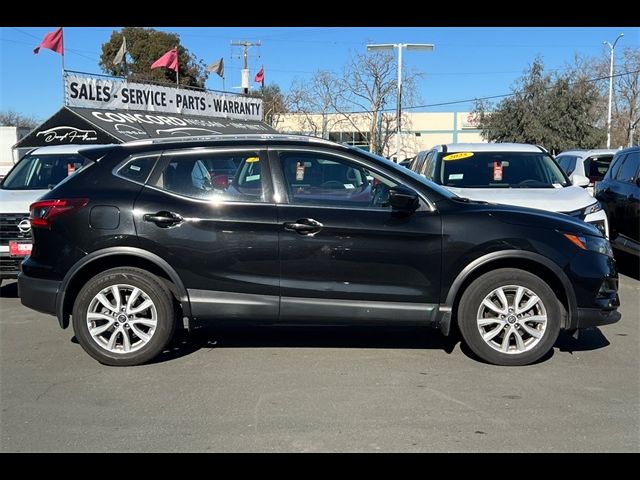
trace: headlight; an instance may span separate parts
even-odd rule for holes
[[[609,242],[606,238],[587,235],[563,233],[564,236],[575,245],[584,250],[590,250],[613,258],[613,252]]]
[[[602,210],[602,206],[600,202],[598,201],[597,201],[592,204],[586,207],[583,211],[583,215],[585,216],[599,211]]]

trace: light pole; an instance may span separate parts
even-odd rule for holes
[[[398,48],[397,84],[397,117],[396,140],[396,159],[400,160],[399,156],[401,148],[401,120],[402,80],[402,49],[413,50],[431,51],[435,48],[433,44],[396,43],[398,44],[371,44],[367,45],[367,51],[384,50],[392,50]]]
[[[614,42],[613,45],[607,41],[603,43],[610,48],[610,61],[609,84],[609,93],[608,110],[607,133],[607,148],[610,148],[611,138],[611,126],[612,104],[613,78],[614,56],[614,50],[618,40],[624,36],[624,34],[620,33]]]

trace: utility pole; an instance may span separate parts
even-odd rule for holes
[[[607,41],[603,43],[608,46],[610,50],[610,60],[609,83],[609,89],[608,110],[607,133],[607,148],[610,148],[611,140],[611,125],[612,107],[613,85],[614,54],[614,50],[617,43],[624,35],[623,33],[620,33],[614,42],[613,45]]]
[[[232,41],[230,45],[233,46],[239,46],[243,48],[243,58],[242,81],[242,90],[245,95],[249,93],[249,79],[248,56],[248,51],[250,47],[259,46],[261,45],[260,41],[255,42],[243,41],[234,42]]]

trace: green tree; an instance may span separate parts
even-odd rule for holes
[[[114,65],[113,61],[122,44],[123,35],[126,39],[128,53],[126,73],[128,79],[132,81],[170,83],[176,84],[176,74],[173,70],[166,68],[151,69],[151,65],[165,53],[178,45],[179,75],[179,81],[180,85],[203,88],[208,74],[205,69],[205,64],[180,44],[180,39],[177,34],[162,32],[152,28],[126,27],[119,31],[113,31],[109,40],[102,45],[102,51],[99,64],[102,70],[109,75],[124,76],[123,64]]]
[[[276,84],[270,84],[261,89],[250,92],[250,96],[261,98],[263,99],[263,118],[265,122],[272,126],[273,126],[277,123],[278,115],[288,112],[285,97],[281,91],[280,87]]]
[[[512,90],[514,94],[503,100],[494,108],[486,102],[477,102],[474,110],[483,138],[490,141],[527,143],[541,145],[555,153],[572,148],[595,148],[601,146],[606,139],[606,131],[602,126],[597,109],[600,97],[596,84],[575,71],[553,75],[545,73],[542,61],[537,58]]]

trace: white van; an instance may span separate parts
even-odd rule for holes
[[[16,278],[19,270],[19,265],[25,257],[29,255],[31,250],[31,228],[29,220],[29,206],[65,178],[72,174],[84,165],[85,159],[79,154],[80,150],[89,147],[77,145],[62,145],[36,148],[28,153],[9,171],[0,184],[0,280],[5,279]]]
[[[609,230],[607,217],[599,202],[585,190],[589,183],[589,178],[575,174],[572,182],[544,148],[535,145],[511,143],[461,143],[458,144],[439,145],[422,155],[416,156],[422,160],[414,164],[412,169],[432,181],[447,188],[462,197],[488,202],[534,208],[566,214],[594,225],[608,238]]]

